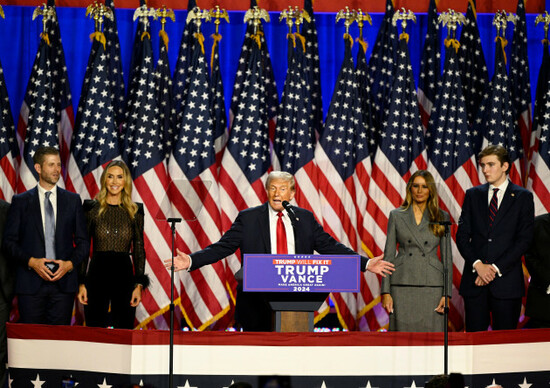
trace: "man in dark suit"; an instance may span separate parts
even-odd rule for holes
[[[215,243],[202,250],[189,255],[177,250],[178,254],[174,262],[175,270],[185,269],[190,271],[215,262],[233,254],[239,247],[242,254],[274,254],[278,253],[299,254],[311,254],[315,251],[322,254],[358,254],[337,241],[324,231],[310,211],[292,206],[295,214],[294,227],[288,211],[284,209],[282,202],[293,200],[295,193],[295,181],[291,174],[279,171],[269,173],[266,183],[268,202],[240,212],[229,230]],[[259,293],[244,293],[240,283],[237,290],[236,319],[245,331],[270,331],[272,310]],[[361,257],[361,268],[383,276],[393,271],[393,264],[385,261],[380,256],[369,260],[365,257]],[[171,260],[165,260],[165,266],[170,269]],[[240,270],[235,276],[239,281],[240,275]]]
[[[61,164],[58,150],[52,147],[41,147],[35,153],[33,158],[39,181],[36,187],[14,197],[8,215],[9,228],[5,229],[3,245],[5,251],[16,264],[16,290],[21,323],[32,323],[70,325],[74,297],[78,287],[77,271],[74,270],[89,253],[89,244],[80,196],[57,187],[61,172]]]
[[[15,279],[14,274],[15,271],[12,262],[2,250],[0,250],[0,387],[4,387],[6,379],[7,347],[6,322],[8,322],[12,303]],[[4,232],[10,203],[0,200],[0,247],[2,244],[2,236]]]
[[[525,315],[530,318],[526,326],[529,328],[550,328],[550,212],[536,217],[534,223],[534,236],[531,246],[525,255],[525,262],[531,276],[527,295]]]
[[[465,262],[459,291],[465,301],[465,322],[467,331],[486,331],[491,323],[494,329],[516,329],[521,309],[521,299],[524,294],[524,284],[521,258],[530,246],[533,232],[534,206],[532,193],[510,182],[507,177],[510,166],[509,154],[502,146],[490,145],[479,153],[479,163],[487,183],[467,190],[458,227],[456,238],[457,246]]]

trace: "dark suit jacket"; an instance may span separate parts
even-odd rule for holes
[[[15,281],[15,277],[14,275],[15,271],[13,263],[8,257],[8,256],[1,248],[0,251],[0,303],[6,303],[11,304],[13,296]],[[2,238],[7,220],[8,212],[10,207],[9,203],[2,200],[0,200],[0,248],[2,243]]]
[[[242,254],[260,254],[271,253],[269,222],[268,203],[240,212],[229,230],[223,235],[219,241],[201,250],[190,255],[192,259],[192,270],[211,264],[232,254],[240,248]],[[297,219],[295,230],[295,254],[312,254],[314,250],[321,254],[358,254],[352,250],[338,242],[323,230],[322,226],[318,223],[310,211],[293,206]],[[361,269],[365,270],[368,258],[361,256]]]
[[[478,295],[483,287],[479,287],[474,284],[477,274],[473,269],[472,265],[478,259],[487,264],[495,264],[500,270],[502,277],[497,276],[488,286],[492,296],[499,298],[516,298],[524,296],[524,284],[521,258],[531,244],[533,232],[534,209],[533,196],[531,192],[510,182],[500,205],[492,229],[488,225],[489,213],[488,195],[489,183],[467,190],[458,227],[456,238],[457,246],[465,262],[460,287],[460,294],[465,297]]]
[[[16,294],[35,294],[44,281],[36,272],[28,267],[30,257],[41,258],[45,257],[44,233],[37,186],[21,194],[14,196],[8,217],[9,221],[9,227],[5,229],[3,245],[6,251],[17,264]],[[81,200],[79,195],[57,187],[57,196],[56,239],[55,245],[57,259],[72,261],[74,269],[58,281],[61,292],[75,292],[78,287],[77,273],[79,264],[89,253],[89,245]]]
[[[526,265],[531,276],[526,303],[526,315],[533,318],[550,321],[550,295],[546,292],[550,284],[550,213],[539,216],[535,218],[534,227],[534,236],[532,244],[530,248],[525,255]]]

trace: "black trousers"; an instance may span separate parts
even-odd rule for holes
[[[481,287],[481,292],[478,296],[472,297],[464,297],[466,331],[470,332],[479,331],[487,331],[490,324],[493,330],[509,330],[516,329],[521,311],[521,298],[502,299],[492,296],[488,287]]]
[[[91,260],[85,283],[88,295],[88,305],[84,307],[87,326],[96,327],[109,327],[129,329],[134,329],[135,308],[130,305],[134,285],[133,266],[129,254],[114,252],[96,252]]]
[[[71,321],[75,295],[75,292],[66,293],[60,291],[57,282],[48,282],[44,281],[37,293],[31,295],[25,294],[18,294],[18,307],[20,316],[19,323],[47,324],[52,325],[70,325]]]

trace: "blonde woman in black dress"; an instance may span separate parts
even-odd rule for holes
[[[117,159],[108,164],[101,177],[101,189],[94,201],[85,201],[84,205],[90,239],[92,244],[92,259],[83,263],[80,272],[80,284],[78,298],[85,308],[86,326],[125,328],[130,329],[134,327],[135,309],[141,301],[144,288],[148,286],[148,278],[145,274],[145,257],[143,233],[144,225],[144,214],[142,205],[134,203],[131,198],[132,184],[130,172],[125,163]]]
[[[443,292],[444,274],[444,261],[448,272],[447,283],[448,297],[452,290],[452,263],[450,245],[450,237],[445,236],[444,227],[436,223],[440,221],[449,221],[449,215],[439,208],[438,197],[433,177],[427,170],[417,170],[407,183],[405,200],[400,207],[390,212],[384,256],[385,260],[395,264],[395,271],[389,276],[382,278],[382,305],[390,315],[389,331],[426,332],[443,331],[444,325],[443,317],[445,300]],[[440,249],[442,261],[437,256]]]

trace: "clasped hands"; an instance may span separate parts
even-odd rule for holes
[[[72,271],[73,267],[73,263],[69,260],[61,260],[42,258],[37,258],[31,257],[28,262],[28,266],[34,270],[40,277],[46,281],[50,282],[54,282],[59,280],[68,272]],[[57,270],[54,272],[46,265],[50,263],[59,265],[58,266]]]
[[[494,280],[497,274],[497,270],[493,265],[489,264],[485,264],[479,261],[474,267],[478,275],[475,281],[475,286],[483,286],[487,285]]]

